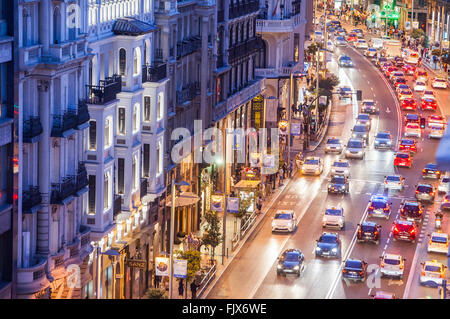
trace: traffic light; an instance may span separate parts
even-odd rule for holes
[[[357,95],[357,101],[362,101],[362,91],[360,90],[358,90],[356,91]]]

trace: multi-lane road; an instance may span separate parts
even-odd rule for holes
[[[350,160],[350,193],[346,195],[329,195],[326,190],[332,161],[344,155],[325,155],[323,147],[319,147],[310,154],[324,158],[325,168],[320,177],[294,176],[267,213],[264,219],[208,294],[208,298],[368,298],[378,290],[394,292],[397,297],[422,298],[428,296],[437,297],[436,289],[419,287],[417,275],[420,271],[420,262],[426,259],[437,258],[444,262],[444,257],[426,255],[427,234],[434,229],[434,214],[443,196],[438,196],[435,204],[426,206],[428,211],[419,227],[419,236],[416,243],[393,241],[391,232],[392,224],[398,215],[399,206],[402,200],[414,198],[415,184],[422,180],[421,171],[426,164],[434,161],[434,155],[439,141],[426,139],[426,131],[423,138],[417,140],[420,151],[414,157],[412,169],[394,168],[393,163],[394,151],[374,150],[374,136],[378,130],[391,131],[395,146],[402,135],[402,119],[404,114],[400,109],[396,94],[388,82],[375,66],[356,49],[349,47],[337,47],[333,55],[333,60],[328,67],[339,76],[341,84],[363,91],[363,99],[374,99],[380,107],[380,114],[373,116],[369,143],[364,160]],[[345,211],[345,230],[331,230],[339,233],[342,243],[342,260],[315,258],[316,241],[324,230],[321,225],[323,211],[330,205],[341,205]],[[380,245],[355,242],[357,224],[367,219],[368,201],[373,194],[387,194],[393,204],[390,220],[372,218],[382,227]],[[345,143],[349,137],[358,109],[356,98],[340,101],[333,109],[328,135],[340,137]],[[306,269],[299,278],[288,275],[284,277],[276,275],[277,257],[287,248],[298,248],[305,254]],[[401,254],[406,260],[403,280],[380,278],[377,268],[379,257],[385,253]],[[341,279],[342,262],[349,257],[365,260],[373,271],[365,283],[347,283]],[[271,234],[271,220],[278,209],[294,209],[298,218],[298,227],[293,234]],[[403,175],[406,179],[406,187],[402,192],[385,191],[383,185],[384,176],[393,173]],[[355,68],[339,68],[335,61],[342,52],[351,57]],[[437,91],[438,104],[449,103],[448,90]]]

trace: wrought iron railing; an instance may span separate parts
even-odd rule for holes
[[[181,90],[177,91],[177,104],[179,105],[191,100],[196,96],[200,94],[200,86],[199,82],[193,82],[183,87]]]
[[[33,138],[38,136],[43,132],[43,128],[39,116],[31,116],[29,119],[24,121],[23,134],[23,141],[26,143],[31,143],[31,142]]]
[[[190,54],[200,49],[201,47],[201,40],[200,36],[193,36],[189,38],[187,38],[177,43],[177,59]]]
[[[260,36],[256,36],[256,37],[235,45],[228,50],[229,54],[229,61],[232,61],[249,55],[257,51],[261,48],[262,44],[261,40],[262,41]]]
[[[84,162],[79,162],[76,178],[76,190],[78,191],[82,189],[87,186],[89,184],[87,171]]]
[[[65,111],[63,115],[53,115],[53,122],[52,126],[51,137],[62,137],[64,132],[65,132],[71,129],[76,129],[78,125],[78,117],[76,111],[77,110],[73,110],[69,109],[69,110]]]
[[[230,2],[229,11],[229,19],[233,19],[259,10],[259,1],[253,1],[255,0],[246,2],[242,1],[238,2],[240,3],[235,4],[232,2]]]
[[[36,206],[40,204],[42,201],[42,196],[41,194],[38,186],[30,186],[28,190],[23,192],[22,203],[22,209],[24,213],[29,213],[31,212],[31,208]]]
[[[78,125],[84,124],[90,120],[90,116],[87,104],[85,100],[81,100],[78,104],[78,111],[77,115],[78,119]]]
[[[122,77],[119,75],[114,75],[111,77],[105,78],[105,80],[100,80],[98,86],[91,85],[87,85],[88,94],[87,95],[88,97],[87,102],[90,104],[100,104],[98,105],[104,104],[116,99],[117,93],[121,92],[122,86]]]
[[[76,189],[76,185],[75,176],[69,176],[64,178],[63,178],[61,183],[52,183],[51,188],[52,186],[52,190],[50,199],[50,203],[53,204],[61,204],[63,200],[71,196],[75,193]]]
[[[161,63],[163,64],[149,66],[151,65],[144,65],[142,69],[142,82],[158,82],[163,79],[166,78],[167,74],[167,70],[166,63]]]

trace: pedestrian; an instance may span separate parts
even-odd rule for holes
[[[184,295],[184,288],[183,279],[181,279],[180,278],[179,283],[178,289],[179,299],[183,299]]]
[[[190,285],[192,297],[192,299],[196,299],[197,298],[196,296],[197,286],[194,280]]]
[[[261,196],[259,196],[256,203],[257,210],[257,214],[261,214],[262,204],[262,200]]]
[[[282,184],[283,186],[283,178],[284,174],[283,169],[284,168],[280,167],[279,172],[279,188]]]
[[[161,277],[160,276],[156,276],[155,274],[154,283],[155,288],[159,288],[160,282]]]
[[[289,167],[289,178],[293,177],[292,176],[293,168],[293,160],[291,160]]]

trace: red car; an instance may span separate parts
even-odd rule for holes
[[[436,100],[432,99],[422,99],[420,109],[423,110],[431,110],[435,111],[437,108],[437,104]]]
[[[417,104],[415,100],[416,99],[410,98],[406,98],[401,101],[401,106],[402,110],[416,110],[417,108]]]
[[[403,70],[406,76],[407,75],[414,75],[415,71],[416,71],[416,67],[412,65],[408,64],[406,64],[403,66]]]
[[[407,82],[405,78],[399,77],[401,78],[396,78],[394,84],[395,88],[399,88],[397,87],[401,84],[407,84]]]
[[[408,152],[402,151],[404,152],[400,151],[395,155],[394,162],[394,166],[402,167],[406,167],[411,168],[412,166],[412,158],[410,153]]]
[[[350,33],[347,39],[348,42],[354,42],[358,40],[357,35],[356,33]]]
[[[393,72],[398,70],[398,68],[394,66],[391,66],[387,68],[385,72],[385,75],[388,77],[390,77],[390,74]]]
[[[417,227],[415,223],[411,221],[401,220],[396,220],[393,224],[392,233],[393,231],[393,240],[396,241],[397,239],[404,240],[412,241],[414,244],[417,234]]]
[[[446,125],[446,121],[444,117],[440,115],[430,115],[432,116],[428,116],[428,125],[429,127],[434,125],[437,126],[444,126]]]
[[[414,139],[406,138],[404,138],[400,140],[399,149],[401,151],[407,152],[408,151],[412,153],[417,153],[417,147],[416,143]]]

